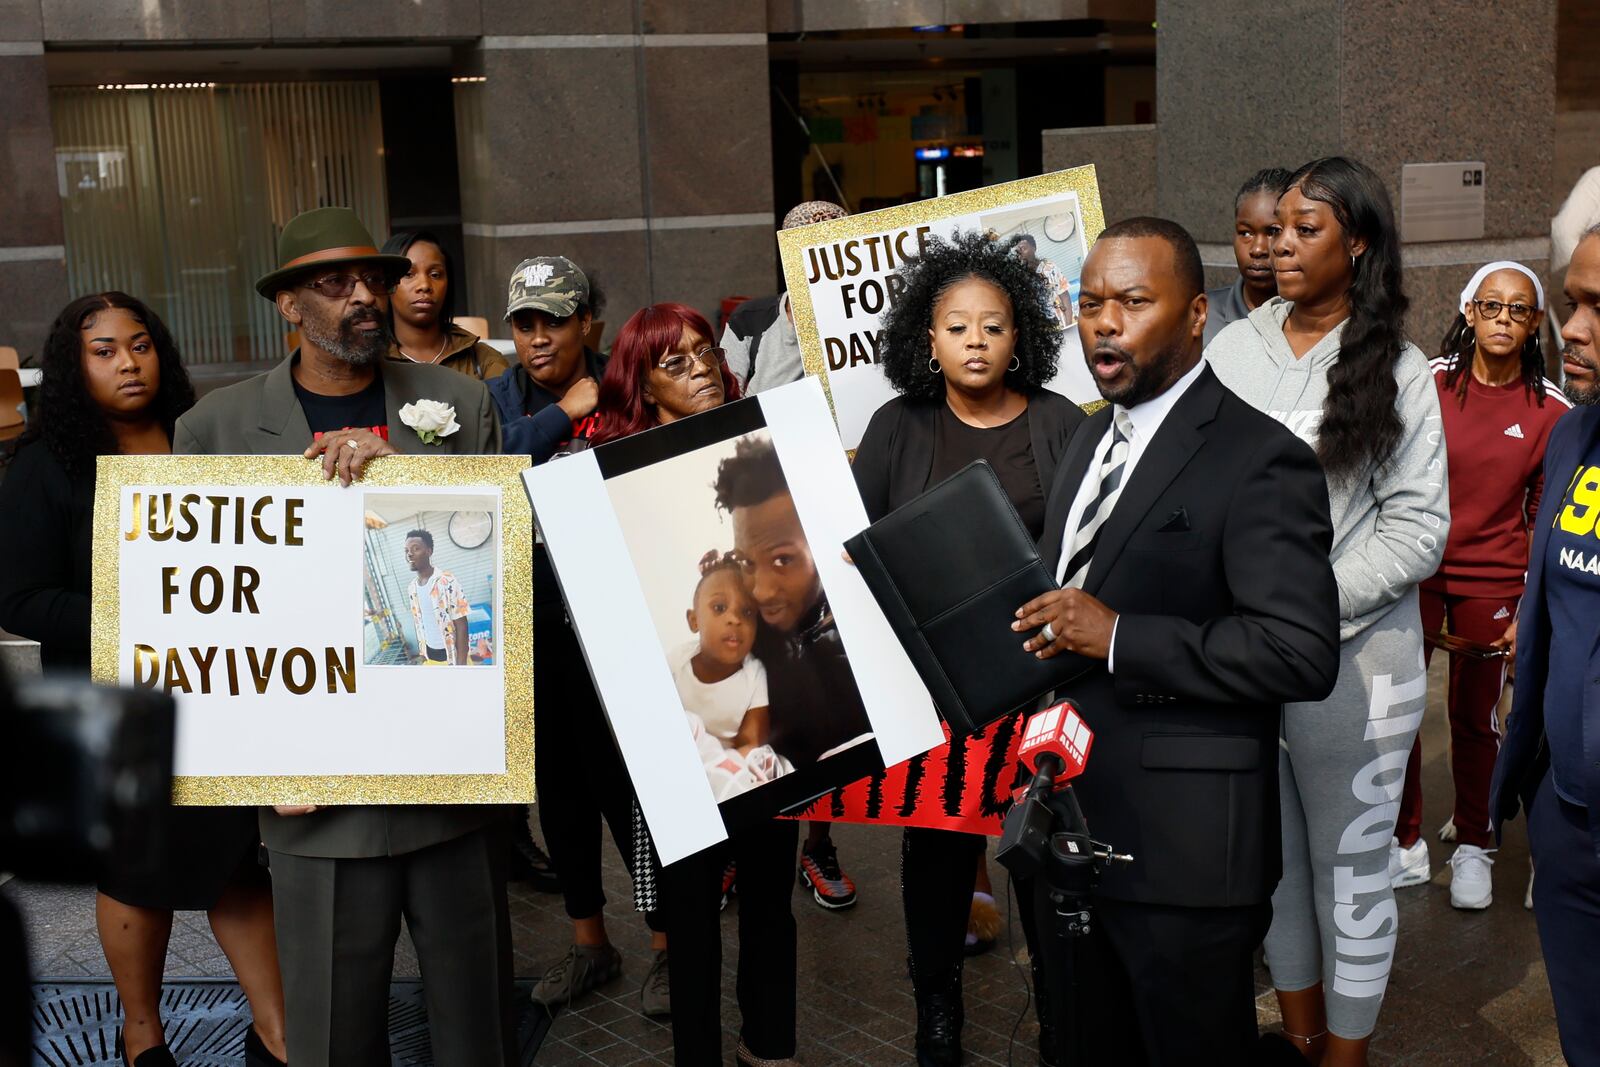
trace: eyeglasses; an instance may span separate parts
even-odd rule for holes
[[[1519,303],[1505,303],[1500,301],[1475,299],[1471,302],[1480,315],[1489,320],[1497,319],[1503,309],[1508,312],[1512,321],[1518,323],[1525,323],[1537,309],[1530,305]]]
[[[396,288],[396,284],[387,273],[380,270],[370,270],[357,275],[345,273],[328,275],[318,279],[301,283],[307,288],[315,289],[324,296],[333,299],[343,299],[349,297],[354,291],[358,281],[371,292],[377,295],[388,295]]]
[[[693,357],[686,356],[680,353],[670,353],[657,366],[674,378],[683,378],[688,376],[696,363],[703,363],[709,368],[720,372],[725,356],[725,350],[721,348],[707,348],[695,353]]]

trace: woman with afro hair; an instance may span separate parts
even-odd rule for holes
[[[1063,329],[1050,310],[1052,294],[1042,276],[1016,253],[1016,240],[998,241],[977,232],[930,240],[923,253],[898,272],[904,288],[884,319],[880,360],[887,380],[899,394],[873,415],[859,446],[853,468],[869,519],[875,521],[980,458],[988,461],[1034,539],[1043,533],[1046,494],[1057,464],[1084,415],[1070,400],[1044,388],[1055,376]],[[981,835],[908,826],[902,842],[902,891],[917,1012],[916,1049],[919,1064],[935,1067],[961,1063],[960,1033],[963,1019],[961,979],[968,919],[985,840]],[[1052,1036],[1041,1030],[1041,1052]],[[970,797],[964,802],[976,809],[981,798]],[[950,743],[962,749],[969,743],[963,738]]]

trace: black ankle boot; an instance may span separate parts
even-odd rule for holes
[[[959,1067],[963,1060],[960,1037],[964,1016],[959,979],[952,990],[940,993],[916,994],[917,1024],[915,1041],[918,1067]]]
[[[1043,968],[1037,961],[1032,961],[1031,966],[1035,1013],[1038,1023],[1038,1046],[1040,1067],[1056,1067],[1061,1061],[1058,1037],[1052,1005],[1048,995]]]

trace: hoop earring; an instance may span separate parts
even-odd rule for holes
[[[1014,354],[1010,363],[1008,366],[1008,372],[1016,372],[1020,370],[1020,358]]]
[[[936,358],[936,357],[930,357],[928,365],[928,370],[930,374],[940,374],[940,368]]]

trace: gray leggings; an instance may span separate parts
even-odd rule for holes
[[[1399,921],[1388,875],[1388,852],[1395,825],[1409,753],[1427,701],[1417,593],[1414,587],[1376,624],[1342,644],[1340,670],[1334,691],[1325,701],[1284,706],[1279,762],[1284,874],[1273,896],[1273,920],[1264,945],[1275,988],[1291,992],[1323,983],[1329,1033],[1358,1040],[1374,1030],[1393,959]]]

